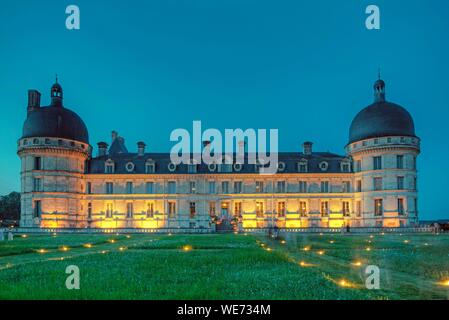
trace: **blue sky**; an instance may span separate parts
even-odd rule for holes
[[[387,99],[406,107],[414,117],[417,135],[422,139],[422,153],[419,160],[420,211],[422,219],[448,218],[449,214],[444,201],[447,193],[449,146],[448,123],[449,115],[449,44],[447,40],[449,28],[449,2],[445,0],[331,1],[192,0],[188,1],[161,0],[145,1],[18,1],[2,1],[0,8],[0,89],[2,110],[0,120],[3,144],[0,160],[0,195],[19,189],[20,162],[16,154],[16,146],[26,114],[27,90],[33,88],[42,92],[42,104],[49,104],[49,90],[57,72],[64,90],[65,105],[78,113],[88,125],[91,145],[101,140],[110,142],[110,132],[115,129],[125,137],[129,151],[135,151],[137,141],[144,140],[151,151],[169,151],[173,143],[169,141],[170,132],[176,128],[191,128],[193,120],[201,120],[204,127],[223,129],[228,128],[279,128],[280,150],[285,151],[300,151],[302,141],[313,140],[315,150],[344,153],[350,123],[355,114],[373,100],[372,84],[376,80],[378,67],[382,68],[382,76],[387,84]],[[81,30],[71,32],[65,28],[65,7],[70,4],[77,4],[81,11]],[[365,25],[365,7],[370,4],[379,5],[381,12],[381,30],[366,30]]]

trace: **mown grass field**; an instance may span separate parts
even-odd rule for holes
[[[273,239],[265,236],[219,234],[211,235],[29,235],[0,243],[0,299],[449,299],[449,286],[444,285],[449,278],[449,235],[306,235],[290,234],[284,239]],[[380,290],[368,290],[365,286],[365,268],[368,264],[380,267]],[[70,265],[77,265],[80,270],[80,290],[68,290],[65,285],[66,277],[65,268]]]

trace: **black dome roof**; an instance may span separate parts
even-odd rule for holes
[[[88,131],[86,126],[82,119],[74,112],[64,107],[62,101],[62,87],[56,82],[52,87],[51,92],[52,104],[47,107],[41,107],[39,106],[29,109],[28,114],[23,126],[22,138],[41,137],[55,137],[69,139],[87,143],[89,143]]]
[[[388,136],[415,136],[414,122],[409,112],[404,108],[396,104],[385,101],[385,83],[381,80],[377,80],[374,86],[375,90],[375,102],[359,112],[353,120],[350,127],[349,134],[349,143],[351,143],[365,139]]]
[[[88,131],[86,126],[82,119],[77,114],[70,110],[63,107],[48,106],[50,107],[39,108],[29,112],[28,116],[24,123],[22,138],[37,137],[56,137],[69,139],[87,143],[89,143]]]

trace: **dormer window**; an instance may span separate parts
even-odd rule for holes
[[[350,168],[351,168],[349,160],[343,160],[340,165],[341,169],[341,172],[345,172],[348,173],[350,172]]]
[[[197,167],[198,167],[196,163],[192,161],[192,162],[187,165],[188,174],[189,173],[197,173]]]
[[[145,173],[150,174],[155,173],[155,162],[152,160],[150,159],[146,161],[145,166]]]
[[[113,160],[109,159],[105,162],[105,173],[110,174],[114,173],[115,169],[115,165]]]
[[[307,160],[303,159],[299,162],[298,163],[298,172],[303,173],[309,172],[308,171],[308,164]]]
[[[219,171],[221,172],[228,173],[232,172],[232,159],[231,159],[228,157],[223,157],[222,162],[219,167]]]

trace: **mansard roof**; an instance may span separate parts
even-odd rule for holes
[[[137,153],[115,153],[94,158],[89,161],[88,173],[93,174],[100,174],[105,173],[105,162],[110,159],[114,162],[114,174],[146,174],[145,165],[148,160],[153,160],[155,164],[155,174],[188,174],[188,164],[179,164],[174,171],[170,171],[168,167],[171,162],[170,157],[170,153],[146,153],[142,156]],[[296,152],[280,152],[278,155],[278,162],[285,164],[285,169],[277,171],[280,173],[298,173],[298,163],[307,159],[308,173],[319,173],[323,174],[334,173],[341,173],[341,163],[348,160],[347,157],[328,152],[315,152],[310,155]],[[197,164],[197,174],[252,174],[256,172],[255,165],[247,163],[248,154],[245,154],[245,162],[239,172],[233,167],[231,172],[221,172],[218,170],[211,171],[206,163]],[[329,164],[326,171],[320,169],[319,164],[325,161]],[[132,172],[127,171],[126,165],[130,162],[134,164]],[[235,153],[231,156],[235,159]]]

